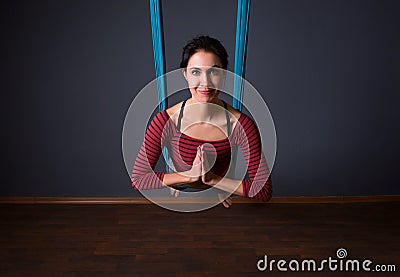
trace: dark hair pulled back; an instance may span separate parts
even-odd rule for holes
[[[221,60],[222,68],[226,70],[228,65],[228,55],[226,50],[219,40],[216,39],[209,36],[201,35],[203,36],[198,36],[189,41],[188,42],[183,49],[182,60],[181,58],[180,68],[186,68],[189,60],[192,55],[199,51],[210,52],[214,54]]]

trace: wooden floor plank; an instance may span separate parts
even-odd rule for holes
[[[385,276],[396,276],[400,266],[400,201],[389,202],[329,203],[297,203],[247,204],[233,205],[229,210],[219,206],[202,212],[190,213],[177,213],[152,205],[108,205],[0,204],[0,276],[267,276],[282,276],[276,272],[258,272],[256,262],[265,255],[278,260],[324,259],[335,256],[337,248],[346,248],[349,258],[370,259],[376,263],[397,265],[397,273],[385,273]],[[360,272],[356,275],[346,272],[342,274],[326,271],[323,276],[365,276]],[[311,272],[302,272],[294,276],[310,276]]]

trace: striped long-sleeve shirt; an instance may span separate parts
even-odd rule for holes
[[[272,183],[268,166],[262,151],[261,138],[257,127],[253,120],[242,112],[234,128],[228,138],[214,141],[206,141],[191,137],[178,131],[172,120],[166,111],[162,111],[157,113],[146,130],[144,141],[139,152],[134,164],[131,179],[133,188],[139,190],[165,188],[162,183],[165,172],[155,172],[154,169],[165,145],[168,148],[170,157],[173,160],[176,172],[182,172],[190,169],[195,158],[198,146],[204,144],[204,149],[207,154],[209,159],[215,159],[215,162],[211,169],[212,172],[220,176],[224,176],[229,168],[233,147],[240,147],[247,165],[248,179],[243,179],[241,183],[243,187],[243,191],[244,197],[252,198],[262,201],[268,201],[272,195]]]

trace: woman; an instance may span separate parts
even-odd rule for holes
[[[245,197],[252,198],[263,201],[268,201],[272,194],[272,184],[269,174],[269,170],[261,149],[261,139],[256,125],[247,115],[236,110],[218,97],[228,63],[228,56],[226,50],[219,41],[208,36],[199,36],[190,41],[184,48],[181,63],[181,69],[190,89],[191,97],[164,111],[158,113],[153,119],[146,132],[143,144],[136,159],[132,174],[132,184],[135,189],[151,189],[162,188],[167,186],[172,188],[184,185],[188,187],[199,189],[206,189],[213,186],[221,190]],[[233,146],[240,147],[247,164],[249,180],[236,180],[225,176],[229,169]],[[158,172],[153,171],[165,145],[168,149],[170,156],[174,164],[174,172],[170,173]],[[224,207],[229,207],[233,202],[228,198],[223,201]]]

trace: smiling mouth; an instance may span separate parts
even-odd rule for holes
[[[197,90],[200,94],[204,95],[208,95],[213,93],[214,92],[216,91],[214,90],[208,89],[206,90]]]

